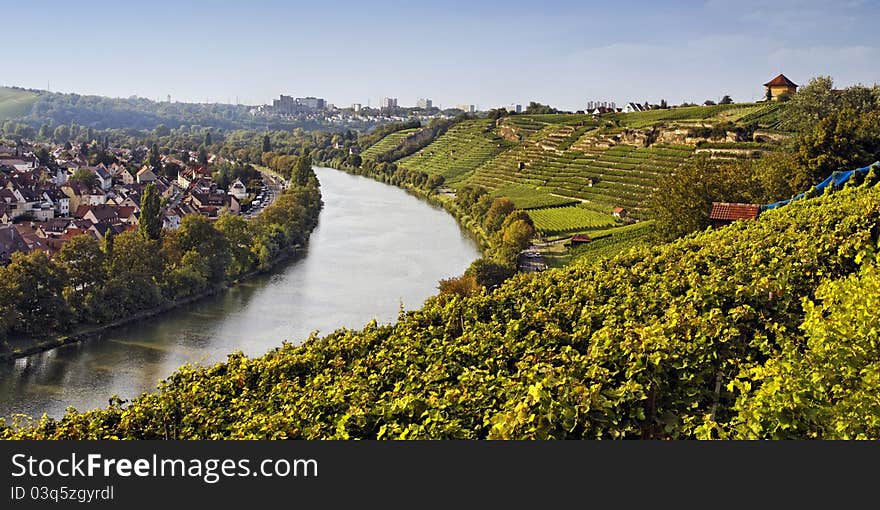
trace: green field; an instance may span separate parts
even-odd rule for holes
[[[398,164],[409,170],[421,171],[431,175],[442,175],[448,183],[455,183],[481,165],[509,147],[509,143],[492,131],[493,125],[492,120],[472,120],[458,123],[424,149],[412,155],[399,160]]]
[[[582,231],[607,227],[614,225],[614,220],[612,216],[594,211],[578,206],[569,206],[565,207],[559,207],[529,210],[528,213],[535,225],[536,230],[545,235]]]
[[[29,113],[38,96],[36,93],[24,90],[0,87],[0,120],[10,119],[23,116]]]
[[[374,159],[379,155],[383,153],[394,149],[408,136],[419,130],[418,128],[413,128],[394,132],[383,138],[362,153],[362,157],[366,159]]]
[[[511,199],[517,208],[522,209],[530,209],[579,204],[578,200],[552,195],[546,189],[529,186],[511,185],[507,185],[493,191],[490,196],[497,197],[506,197]]]

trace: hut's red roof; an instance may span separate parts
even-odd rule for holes
[[[752,220],[757,218],[760,212],[760,205],[753,204],[733,203],[725,203],[713,202],[710,214],[710,219],[717,220]]]
[[[781,74],[776,77],[770,81],[764,84],[764,86],[780,86],[797,87],[797,85],[782,74]]]

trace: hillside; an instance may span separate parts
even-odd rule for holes
[[[31,91],[15,88],[0,87],[0,120],[4,120],[16,118],[27,115],[31,110],[38,97],[36,93]]]
[[[285,345],[263,357],[251,359],[237,353],[211,368],[184,367],[161,384],[158,392],[102,410],[69,414],[59,421],[48,419],[0,432],[6,438],[466,438],[880,438],[878,318],[872,306],[880,302],[880,280],[874,267],[880,222],[880,189],[860,187],[801,201],[763,214],[760,219],[686,237],[670,244],[638,249],[596,263],[580,262],[562,269],[515,277],[493,293],[470,298],[437,297],[391,326],[368,325],[360,331],[340,330],[324,338],[311,338],[300,347]]]
[[[417,152],[394,162],[407,171],[443,177],[445,186],[453,190],[466,186],[483,187],[494,197],[509,197],[517,208],[528,210],[538,232],[546,238],[597,231],[624,223],[612,216],[613,209],[622,208],[631,220],[651,219],[650,200],[659,180],[687,164],[696,153],[707,153],[711,158],[729,160],[755,158],[776,148],[782,135],[773,130],[779,125],[780,104],[746,103],[723,105],[686,107],[597,116],[577,114],[512,115],[498,119],[473,119],[460,122]],[[394,132],[368,148],[363,157],[370,158],[394,148],[416,130]],[[635,244],[635,230],[624,235],[605,236],[604,245],[627,241],[622,247]],[[641,229],[638,236],[649,234],[648,229]],[[556,260],[572,258],[569,254]]]

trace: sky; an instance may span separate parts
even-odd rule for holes
[[[837,86],[880,83],[880,0],[774,0],[630,1],[600,2],[563,0],[313,1],[250,0],[245,2],[166,1],[40,1],[0,0],[4,21],[0,39],[3,50],[0,84],[117,97],[138,96],[162,100],[264,104],[281,94],[322,97],[342,108],[357,103],[376,105],[381,97],[398,97],[400,106],[414,105],[418,98],[427,97],[443,108],[472,103],[480,109],[537,101],[571,111],[583,109],[588,100],[624,102],[699,102],[729,94],[737,102],[762,98],[763,83],[782,73],[799,85],[818,75],[831,75]]]

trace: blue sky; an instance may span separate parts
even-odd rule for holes
[[[467,102],[483,108],[535,100],[571,110],[582,109],[586,100],[700,102],[729,94],[738,102],[762,97],[762,84],[782,71],[799,85],[816,75],[831,75],[838,86],[880,83],[880,1],[713,0],[665,2],[639,1],[598,2],[550,0],[464,1],[331,1],[311,2],[252,0],[245,2],[155,1],[147,2],[2,0],[4,22],[0,37],[4,52],[0,84],[123,97],[133,95],[174,100],[266,103],[281,93],[324,97],[339,106],[376,101],[383,96],[398,97],[401,105],[412,105],[421,96],[447,107]]]

